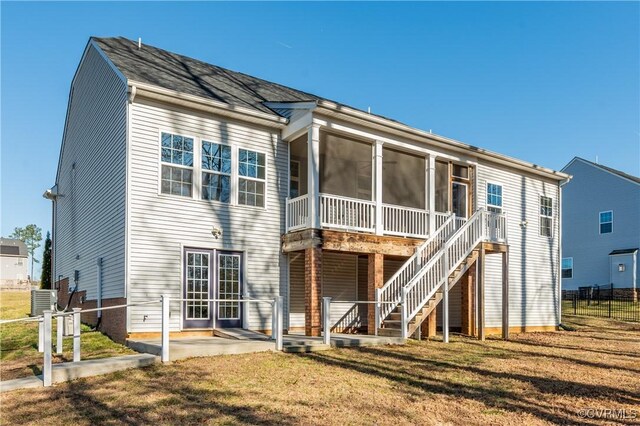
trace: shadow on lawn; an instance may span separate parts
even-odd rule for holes
[[[564,415],[543,402],[539,403],[519,396],[507,388],[509,381],[516,381],[534,386],[540,393],[556,396],[566,396],[579,398],[585,396],[635,405],[640,404],[640,397],[630,392],[605,386],[597,386],[555,379],[515,373],[498,372],[472,365],[466,365],[445,361],[418,357],[383,348],[359,348],[355,350],[361,354],[356,361],[342,357],[340,352],[331,353],[319,352],[301,355],[323,364],[355,371],[393,381],[406,388],[405,391],[420,394],[424,392],[452,396],[477,401],[487,406],[514,412],[524,412],[543,420],[562,424],[576,421],[575,413],[569,411]],[[485,379],[481,382],[468,384],[457,382],[448,378],[440,379],[436,375],[449,373],[456,374],[468,372],[474,373]]]
[[[127,378],[128,371],[116,373],[115,381],[113,375],[93,378],[89,381],[81,379],[58,385],[47,396],[48,400],[67,400],[60,404],[52,404],[45,410],[30,403],[18,403],[5,418],[9,423],[14,412],[20,412],[20,416],[31,418],[55,418],[61,406],[73,407],[75,422],[94,424],[121,424],[130,425],[153,424],[204,424],[213,419],[222,419],[225,423],[234,424],[239,423],[257,425],[293,425],[299,423],[284,414],[271,412],[266,405],[251,406],[225,403],[232,398],[242,401],[236,393],[222,389],[213,389],[202,386],[202,376],[199,371],[185,372],[185,366],[154,366],[137,370],[142,375],[136,379],[136,372]]]

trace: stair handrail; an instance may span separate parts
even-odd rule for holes
[[[386,302],[395,302],[395,304],[400,303],[402,289],[411,279],[414,274],[422,268],[433,253],[437,252],[441,247],[455,231],[456,222],[454,213],[450,213],[446,220],[443,223],[433,234],[418,247],[414,253],[387,281],[381,288],[376,291],[376,301],[383,302],[381,306],[376,326],[380,327],[384,319],[395,309],[395,305]]]
[[[443,283],[447,282],[450,273],[472,252],[476,245],[485,238],[487,230],[487,212],[483,209],[478,209],[473,216],[448,239],[440,251],[434,254],[431,258],[411,280],[405,287],[405,294],[401,303],[406,306],[407,312],[402,328],[406,328],[408,324],[423,307],[436,293]],[[427,279],[424,288],[415,289],[425,276]],[[455,245],[468,235],[472,238],[466,238],[462,247]]]

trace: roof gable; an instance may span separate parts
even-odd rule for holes
[[[614,175],[618,177],[637,184],[640,184],[640,178],[634,176],[613,168],[589,161],[580,157],[574,157],[561,171],[565,172],[574,162],[578,161],[589,166],[596,168],[603,171]]]

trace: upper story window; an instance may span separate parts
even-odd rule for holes
[[[569,257],[570,258],[563,258],[562,261],[562,268],[561,275],[562,273],[562,278],[573,278],[573,258]]]
[[[544,196],[540,196],[540,212],[539,231],[541,236],[545,236],[550,237],[553,235],[553,205],[552,198]]]
[[[487,183],[487,210],[493,212],[497,213],[501,213],[503,205],[502,191],[502,187],[503,186],[491,183]]]
[[[193,175],[193,154],[194,142],[193,138],[183,136],[175,134],[162,133],[161,138],[161,192],[163,193],[188,197],[192,197]]]
[[[266,173],[265,154],[245,149],[239,149],[238,174],[239,174],[238,183],[238,204],[254,206],[264,207],[265,203],[265,189]]]
[[[202,199],[220,201],[220,202],[229,203],[231,198],[231,182],[232,160],[231,147],[226,145],[204,141],[202,141],[202,183],[201,187],[202,191]]]
[[[613,211],[605,211],[599,213],[599,230],[600,234],[612,233],[613,229]]]

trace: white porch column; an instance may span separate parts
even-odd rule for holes
[[[427,158],[428,167],[427,165],[427,200],[426,207],[429,213],[429,235],[433,235],[436,229],[436,223],[434,214],[435,212],[435,156],[430,154]]]
[[[308,184],[309,209],[308,224],[308,228],[320,229],[320,219],[319,176],[319,166],[320,156],[319,152],[320,136],[318,125],[313,124],[308,129]]]
[[[383,141],[376,141],[374,149],[374,165],[375,187],[375,201],[376,205],[375,220],[375,230],[377,235],[382,235],[384,230],[382,202],[382,184],[383,180],[382,176],[383,158]]]

